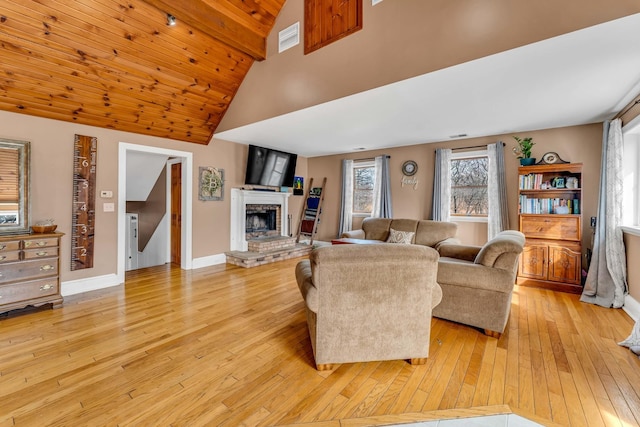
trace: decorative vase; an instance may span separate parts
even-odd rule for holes
[[[536,158],[521,158],[520,161],[521,166],[530,166],[536,163]]]

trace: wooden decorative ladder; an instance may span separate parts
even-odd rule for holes
[[[310,237],[309,245],[312,245],[317,232],[318,225],[322,211],[322,206],[324,198],[324,190],[327,178],[324,176],[321,187],[313,187],[313,178],[310,179],[309,184],[309,190],[306,195],[301,211],[296,242],[299,243],[301,236],[305,236]]]

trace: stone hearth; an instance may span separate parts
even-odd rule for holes
[[[303,256],[309,253],[313,247],[305,244],[295,244],[296,237],[288,237],[288,227],[287,218],[289,193],[255,191],[231,189],[231,251],[225,253],[227,263],[247,268]]]

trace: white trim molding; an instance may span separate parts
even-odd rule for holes
[[[182,173],[182,228],[181,233],[182,237],[181,248],[181,268],[187,270],[192,269],[192,204],[193,182],[193,153],[189,152],[120,142],[118,149],[118,235],[117,276],[120,282],[124,284],[125,272],[125,229],[126,199],[126,173],[127,151],[133,151],[160,154],[180,158],[183,164]]]
[[[625,298],[623,309],[634,321],[638,321],[640,318],[640,303],[634,299],[631,295],[627,294]]]
[[[226,254],[214,254],[216,255],[207,256],[193,259],[192,266],[193,269],[197,269],[212,266],[218,265],[226,263]]]
[[[231,209],[230,246],[230,251],[247,251],[248,247],[246,239],[246,204],[271,204],[280,206],[281,216],[281,236],[288,236],[287,218],[288,212],[288,199],[291,193],[278,192],[272,191],[259,191],[235,189],[231,189]]]
[[[124,283],[119,280],[116,274],[107,274],[107,275],[92,277],[83,279],[61,282],[61,296],[67,296],[97,290],[110,287],[122,285]]]

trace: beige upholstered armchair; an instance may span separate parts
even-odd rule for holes
[[[443,291],[443,301],[433,311],[434,316],[483,329],[488,336],[499,337],[504,330],[507,323],[510,311],[512,294],[515,283],[519,255],[523,250],[525,238],[521,232],[511,230],[502,232],[481,247],[452,244],[444,244],[439,247],[440,256],[437,279]]]
[[[333,364],[369,361],[408,359],[413,364],[424,364],[429,353],[429,346],[432,308],[440,302],[442,292],[436,281],[438,253],[433,249],[425,246],[398,244],[373,244],[369,245],[339,245],[314,249],[310,254],[309,260],[301,261],[296,268],[297,283],[305,302],[308,326],[316,364],[318,370],[331,369]]]

